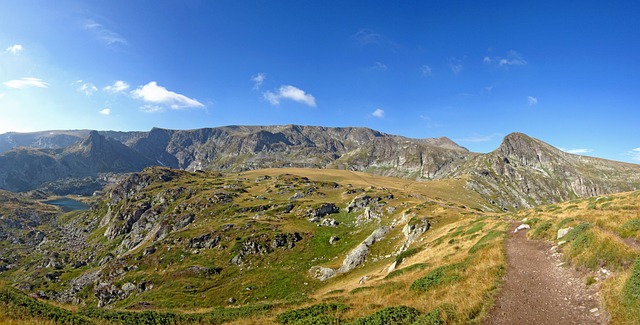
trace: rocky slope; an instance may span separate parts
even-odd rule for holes
[[[492,152],[474,157],[460,166],[453,176],[466,176],[468,180],[467,186],[503,209],[526,208],[547,203],[553,203],[572,199],[640,189],[640,165],[629,164],[565,153],[541,141],[520,133],[513,133],[505,137],[499,148]]]
[[[237,171],[284,167],[333,168],[368,172],[372,174],[422,180],[461,178],[468,180],[468,188],[482,194],[492,205],[505,209],[526,207],[580,197],[632,190],[640,188],[640,166],[568,154],[540,141],[519,133],[509,134],[498,149],[488,154],[472,153],[447,138],[429,139],[412,139],[383,133],[366,128],[335,128],[311,126],[287,125],[283,126],[232,126],[191,130],[171,130],[155,128],[148,132],[131,132],[59,131],[27,136],[10,135],[16,144],[18,139],[33,146],[63,147],[65,141],[55,142],[58,136],[72,137],[86,134],[83,140],[60,149],[41,149],[15,148],[0,155],[0,188],[16,191],[24,191],[44,186],[61,194],[70,193],[86,193],[100,185],[95,181],[104,173],[139,171],[148,166],[159,165],[191,171],[202,170]]]
[[[139,171],[148,166],[153,165],[154,162],[112,138],[106,138],[93,130],[82,140],[62,149],[33,149],[25,147],[18,147],[0,155],[0,188],[13,191],[28,191],[44,185],[49,182],[69,182],[74,184],[70,190],[80,194],[90,195],[93,191],[101,187],[96,181],[102,174]]]
[[[416,178],[432,178],[443,175],[454,166],[473,154],[446,138],[432,139],[411,139],[382,133],[366,128],[334,128],[289,125],[285,126],[237,126],[192,130],[168,130],[155,128],[148,132],[89,132],[85,139],[63,149],[38,149],[19,147],[0,155],[0,166],[6,173],[0,173],[0,188],[18,191],[33,189],[44,183],[67,177],[79,178],[106,172],[141,171],[145,166],[160,165],[187,170],[215,170],[236,171],[275,167],[336,168],[356,170],[366,170],[378,174]],[[50,143],[52,147],[62,147],[66,143],[60,142],[55,146]],[[73,136],[83,133],[77,130]],[[39,142],[31,142],[32,147]]]

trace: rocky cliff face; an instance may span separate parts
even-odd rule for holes
[[[0,155],[0,188],[15,191],[25,191],[37,188],[49,182],[63,181],[71,178],[75,180],[89,178],[87,182],[93,182],[102,173],[117,173],[137,171],[153,164],[153,161],[143,156],[114,139],[108,139],[93,130],[82,140],[64,149],[35,149],[20,147]],[[80,182],[79,186],[83,188],[86,182]]]
[[[276,167],[336,168],[367,171],[383,175],[416,178],[436,178],[446,175],[449,170],[473,154],[445,138],[433,139],[411,139],[382,133],[366,128],[334,128],[307,126],[287,125],[283,126],[233,126],[192,130],[168,130],[155,128],[148,132],[105,132],[87,131],[85,138],[62,149],[47,149],[17,148],[0,155],[0,188],[18,191],[34,189],[45,183],[67,178],[97,177],[101,173],[112,172],[116,173],[139,171],[148,166],[159,165],[192,171],[199,170],[214,170],[237,171]],[[78,131],[68,136],[78,136],[82,132]],[[37,146],[32,140],[28,145]]]
[[[543,142],[520,133],[514,133],[507,136],[499,148],[491,153],[477,156],[462,165],[454,175],[468,175],[468,188],[478,192],[494,204],[506,209],[529,207],[546,203],[552,203],[582,197],[595,196],[610,193],[640,189],[640,166],[569,154],[561,151]]]

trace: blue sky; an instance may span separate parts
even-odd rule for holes
[[[363,126],[389,133],[418,138],[446,136],[476,153],[494,150],[506,134],[517,131],[525,133],[571,152],[635,163],[640,162],[640,5],[635,1],[196,1],[24,1],[0,1],[0,132],[60,129],[147,130],[153,127],[184,129],[230,125],[298,124],[332,126]]]

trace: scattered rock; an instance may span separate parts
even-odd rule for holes
[[[155,253],[156,249],[154,246],[148,246],[150,247],[146,247],[143,253],[143,256],[151,255],[151,254]]]
[[[329,244],[333,245],[334,244],[338,241],[339,241],[340,238],[336,236],[331,236],[329,240]]]
[[[339,223],[334,219],[332,218],[325,218],[317,225],[322,226],[333,227],[337,227]]]
[[[567,235],[573,228],[574,227],[566,227],[568,228],[563,228],[558,230],[557,235],[557,239],[560,239]]]
[[[387,270],[387,273],[390,273],[395,270],[397,266],[397,262],[395,260],[389,267]]]
[[[345,209],[349,213],[362,209],[366,208],[364,207],[369,207],[371,204],[379,202],[381,200],[378,196],[373,198],[368,195],[361,195],[356,197],[349,203]]]
[[[521,230],[530,229],[530,226],[527,224],[523,224],[519,225],[514,231],[514,233],[515,233]]]
[[[369,278],[369,276],[364,276],[359,279],[359,284],[361,285],[365,283]]]
[[[236,301],[236,299],[232,297],[231,296],[228,300],[229,305],[230,304],[234,304]]]
[[[309,273],[312,277],[321,281],[324,281],[333,277],[336,275],[336,271],[334,269],[325,267],[317,266],[313,266],[309,271]]]

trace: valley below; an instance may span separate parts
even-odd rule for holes
[[[0,253],[0,323],[127,324],[244,324],[267,323],[292,324],[438,324],[501,323],[497,315],[512,312],[503,305],[533,306],[526,293],[504,302],[513,272],[531,271],[514,268],[512,248],[516,236],[520,245],[541,244],[519,253],[554,257],[548,264],[559,270],[540,276],[571,280],[572,288],[587,291],[588,301],[573,295],[555,297],[582,306],[583,313],[570,314],[557,323],[593,323],[631,324],[640,322],[640,166],[568,154],[538,140],[516,132],[506,137],[499,149],[487,154],[472,153],[447,139],[408,139],[367,129],[277,126],[271,127],[231,127],[185,131],[160,130],[127,133],[82,131],[64,133],[64,144],[23,136],[21,145],[0,154]],[[542,296],[536,299],[552,305],[555,298]],[[529,228],[514,233],[515,225]],[[47,148],[37,148],[34,143],[47,144]],[[68,203],[81,203],[70,210]]]

